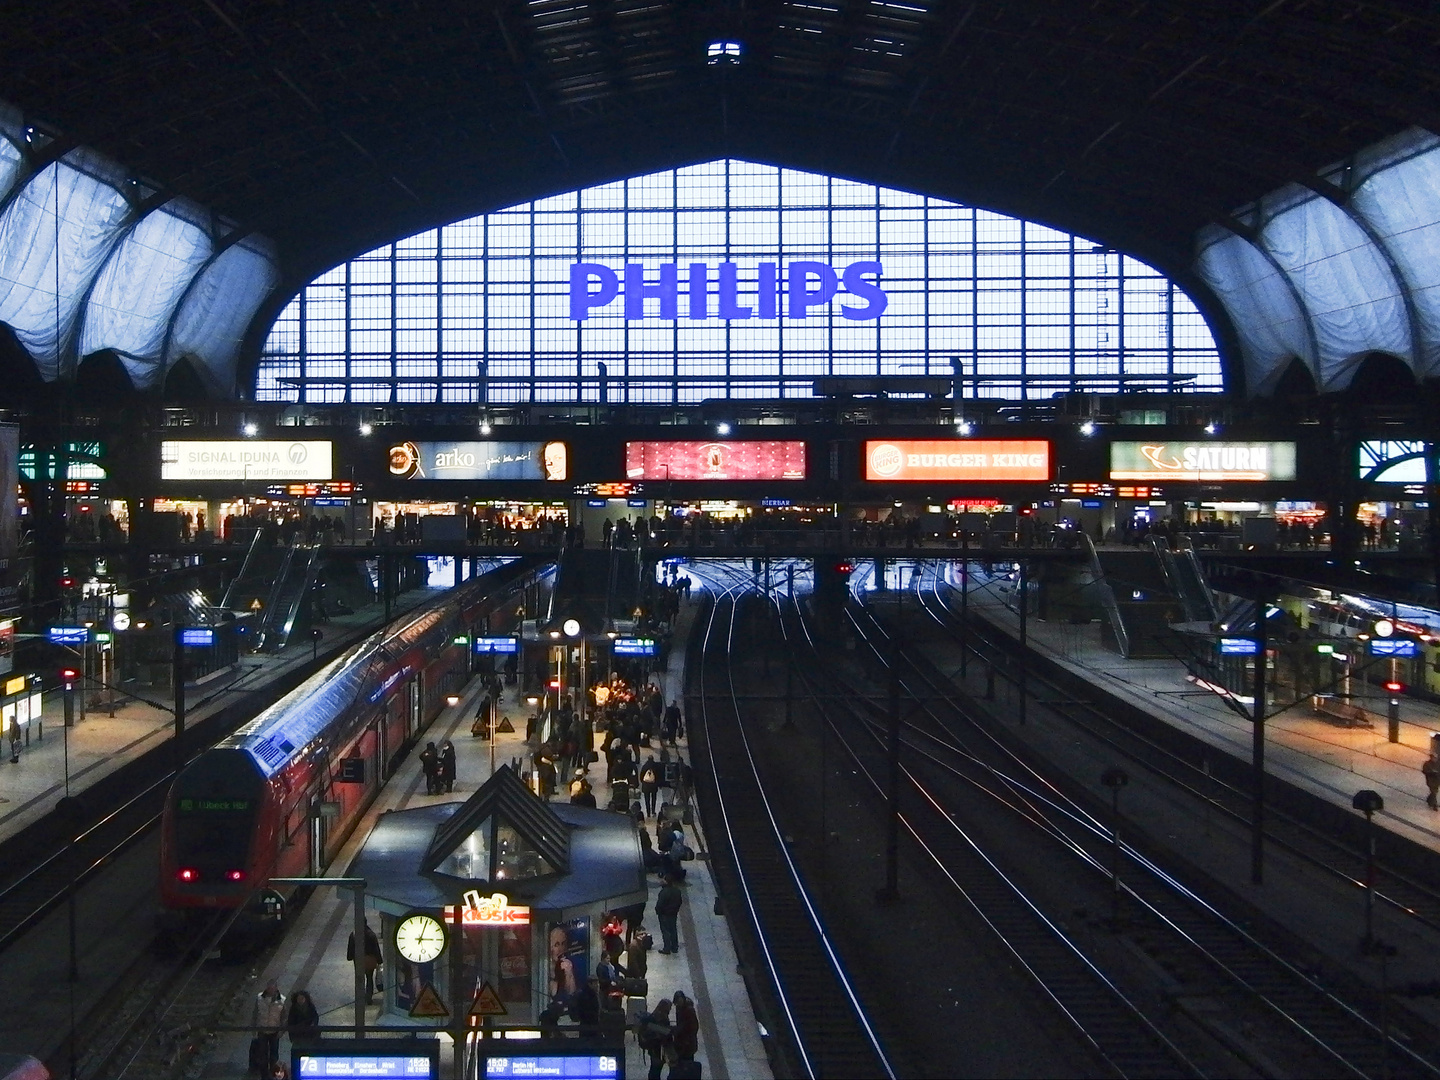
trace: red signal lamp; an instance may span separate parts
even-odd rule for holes
[[[233,882],[239,882],[245,880],[245,871],[240,869],[230,869],[225,875],[227,880]]]
[[[66,576],[59,579],[59,584],[61,588],[66,589],[74,588],[76,584],[76,579],[70,576]]]
[[[835,564],[834,569],[837,574],[849,576],[855,569],[854,563],[849,561],[843,561]]]
[[[1396,681],[1388,681],[1383,684],[1384,689],[1391,694],[1398,694],[1403,692],[1405,688],[1403,683]]]
[[[177,871],[176,878],[183,883],[192,883],[198,881],[200,876],[199,871],[193,868],[182,868]]]
[[[60,677],[62,681],[68,684],[73,683],[79,679],[80,675],[78,669],[68,668],[60,669]]]

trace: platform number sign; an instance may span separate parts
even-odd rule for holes
[[[338,771],[334,779],[338,783],[349,783],[362,784],[366,783],[365,774],[365,759],[357,757],[341,758]]]

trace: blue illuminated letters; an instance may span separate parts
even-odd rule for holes
[[[837,294],[864,301],[863,306],[841,305],[841,315],[849,321],[877,320],[888,305],[888,298],[878,282],[884,271],[878,259],[852,262],[839,272],[825,261],[796,260],[785,265],[783,277],[778,262],[760,262],[753,271],[756,288],[753,305],[740,303],[740,269],[735,262],[722,262],[716,267],[697,261],[684,266],[685,316],[690,319],[775,319],[783,312],[790,319],[806,319],[814,309],[826,309]],[[654,317],[673,320],[680,317],[681,267],[667,262],[650,269],[639,263],[627,263],[623,272],[624,319],[628,321]],[[622,276],[609,266],[591,262],[577,262],[570,267],[569,306],[571,320],[585,321],[595,309],[607,307],[622,294]]]

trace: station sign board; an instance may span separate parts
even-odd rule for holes
[[[65,645],[85,645],[89,638],[89,628],[82,626],[50,626],[47,632],[48,639],[52,644]]]
[[[1050,443],[1045,440],[944,439],[940,440],[870,440],[865,443],[864,471],[866,481],[1047,481],[1050,477]]]
[[[439,1080],[440,1042],[433,1038],[366,1038],[311,1041],[291,1050],[291,1076],[298,1080],[333,1080],[337,1078],[392,1078],[396,1080]]]
[[[1224,655],[1255,655],[1258,650],[1258,644],[1253,638],[1223,637],[1218,640],[1218,651]]]
[[[201,628],[181,628],[180,633],[180,643],[185,646],[208,647],[214,645],[214,628],[203,627]]]
[[[1294,480],[1296,475],[1296,444],[1292,442],[1122,442],[1116,441],[1110,446],[1110,480],[1223,481],[1279,481]]]
[[[1399,638],[1378,638],[1370,640],[1368,644],[1370,655],[1378,657],[1413,658],[1419,654],[1419,643],[1413,639]]]
[[[519,640],[512,636],[480,636],[475,638],[473,648],[474,652],[478,654],[515,654],[519,652]]]
[[[568,478],[568,446],[562,441],[406,441],[390,446],[388,453],[388,471],[392,477],[405,480],[534,480],[563,481]]]
[[[732,441],[725,440],[697,441],[647,441],[626,443],[625,471],[627,479],[693,481],[720,480],[803,480],[806,476],[806,444],[802,441],[758,440]]]
[[[619,637],[613,641],[613,655],[650,656],[655,656],[657,649],[656,640],[648,638],[635,638]]]
[[[249,440],[227,441],[171,440],[161,442],[161,479],[168,481],[323,481],[332,479],[333,467],[332,441],[324,440]]]

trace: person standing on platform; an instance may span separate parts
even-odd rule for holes
[[[678,915],[683,903],[683,895],[673,874],[667,874],[664,884],[660,890],[656,902],[656,912],[662,934],[662,947],[659,951],[663,956],[678,953]]]
[[[630,930],[629,938],[626,946],[624,967],[628,975],[633,978],[646,978],[648,971],[648,953],[653,947],[653,938],[640,921],[636,920]]]
[[[419,758],[426,783],[426,795],[434,795],[438,793],[439,783],[439,755],[434,742],[428,742],[425,750],[420,753]]]
[[[671,1046],[673,1029],[670,1014],[673,1004],[671,1000],[662,998],[652,1011],[641,1016],[636,1023],[637,1044],[650,1056],[648,1080],[659,1080],[666,1058],[666,1052]]]
[[[490,726],[491,698],[487,693],[480,701],[471,726],[472,737],[486,738],[490,737]]]
[[[268,1077],[271,1065],[279,1059],[279,1039],[286,1022],[286,999],[279,989],[277,980],[271,978],[263,991],[256,995],[252,1012],[252,1026],[257,1031],[250,1050],[250,1063],[252,1068],[258,1068],[262,1077]]]
[[[319,1026],[320,1022],[318,1011],[308,991],[300,989],[292,992],[287,1019],[287,1029],[292,1045],[320,1038]]]
[[[673,1045],[678,1062],[694,1061],[699,1049],[699,1028],[698,1013],[694,1001],[680,991],[676,991],[673,997],[674,1016]],[[671,1076],[677,1076],[676,1067],[672,1065]]]
[[[640,789],[645,805],[646,818],[655,816],[659,782],[659,770],[655,760],[652,755],[646,761],[640,772]]]
[[[1432,754],[1424,762],[1421,767],[1428,790],[1426,801],[1428,806],[1433,810],[1440,809],[1440,759],[1432,750]]]
[[[440,790],[444,793],[452,792],[457,773],[456,752],[452,742],[447,740],[441,743],[438,762],[438,777]]]
[[[662,720],[661,733],[662,745],[676,746],[681,722],[681,714],[678,701],[673,701],[665,709]]]
[[[373,998],[375,986],[375,972],[381,965],[383,959],[379,939],[367,921],[364,932],[362,960],[365,976],[365,985],[366,1005],[370,1004]],[[354,962],[356,945],[353,931],[348,937],[346,957],[347,962]]]

